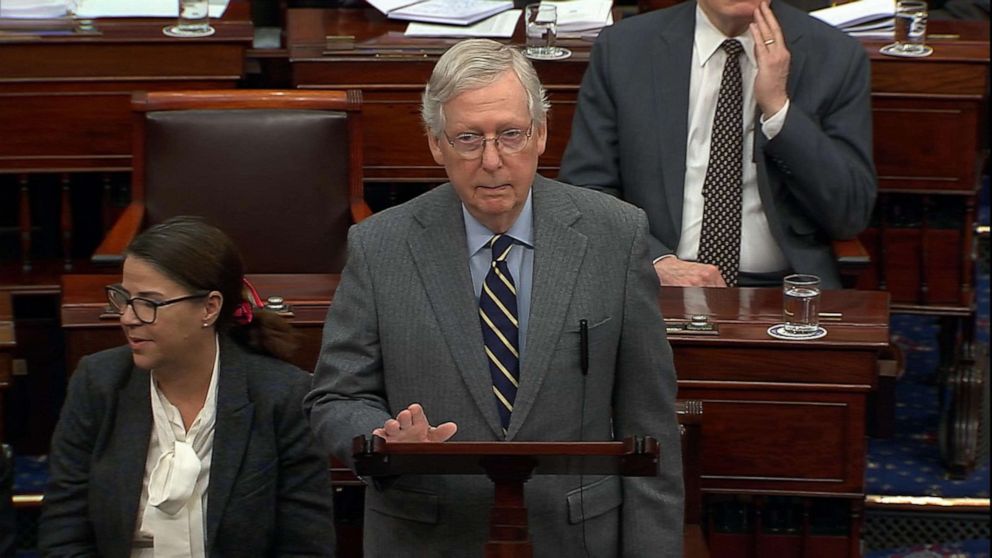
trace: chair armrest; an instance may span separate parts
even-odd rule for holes
[[[832,241],[832,246],[836,260],[840,266],[844,267],[851,266],[857,266],[866,267],[870,262],[870,256],[862,243],[857,238],[844,240],[836,240]]]
[[[358,198],[351,201],[351,209],[352,221],[355,225],[360,222],[371,215],[372,215],[372,211],[364,199]]]
[[[121,265],[124,258],[124,251],[137,234],[143,224],[145,211],[144,205],[139,202],[132,202],[124,211],[92,255],[91,262],[97,265]]]
[[[860,277],[868,268],[871,262],[870,255],[858,238],[832,241],[832,247],[840,276],[842,284],[845,288],[854,288]]]

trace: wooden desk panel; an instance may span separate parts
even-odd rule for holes
[[[12,306],[11,293],[5,290],[0,290],[0,442],[4,441],[4,391],[11,386],[13,379],[13,352],[16,346],[14,331],[13,310]]]
[[[702,489],[709,492],[810,494],[858,497],[863,491],[866,446],[865,441],[866,397],[876,384],[876,354],[888,344],[888,295],[876,292],[832,291],[824,293],[822,312],[842,312],[841,321],[826,324],[831,333],[824,339],[799,343],[773,340],[764,332],[780,319],[781,297],[780,289],[741,289],[663,288],[659,299],[662,310],[672,323],[703,312],[720,328],[720,335],[669,334],[679,377],[679,398],[703,400],[705,416],[702,438]],[[70,371],[83,355],[123,343],[116,316],[104,312],[103,286],[117,280],[117,276],[71,275],[64,276],[62,314]],[[311,370],[319,352],[323,319],[337,283],[337,275],[251,276],[262,297],[281,295],[295,308],[291,320],[300,330],[305,341],[294,364]]]
[[[217,88],[234,87],[244,74],[244,56],[253,39],[249,2],[243,0],[233,0],[222,19],[211,22],[217,31],[214,36],[201,39],[176,39],[163,36],[162,27],[173,20],[151,19],[94,19],[99,35],[48,36],[23,39],[0,37],[0,130],[4,130],[4,140],[0,145],[0,173],[93,170],[130,170],[131,131],[129,103],[131,92],[138,90]]]

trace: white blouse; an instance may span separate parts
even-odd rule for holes
[[[158,390],[154,377],[154,370],[150,375],[150,389],[153,423],[139,508],[140,516],[131,555],[135,558],[205,557],[207,496],[215,425],[218,370],[219,366],[219,341],[215,340],[215,360],[206,399],[202,408],[186,432],[180,411]]]

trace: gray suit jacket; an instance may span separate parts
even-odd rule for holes
[[[332,491],[326,458],[317,453],[300,404],[309,386],[309,375],[287,363],[245,351],[235,343],[222,338],[214,445],[208,491],[206,548],[208,556],[334,556],[334,540]],[[129,557],[139,514],[138,508],[152,426],[148,371],[134,367],[129,347],[118,347],[83,358],[70,381],[67,397],[53,439],[50,457],[51,481],[46,491],[39,532],[39,545],[44,556],[74,556]]]
[[[864,49],[856,40],[778,0],[771,5],[787,40],[791,58],[787,89],[791,104],[782,130],[769,142],[756,122],[753,158],[757,166],[759,192],[771,230],[794,272],[819,274],[827,288],[841,286],[828,241],[854,237],[869,223],[877,188],[873,162],[870,99],[870,67]],[[651,225],[651,258],[675,252],[681,235],[687,134],[690,71],[695,25],[696,2],[684,2],[673,7],[633,17],[604,30],[598,39],[580,89],[579,100],[559,178],[564,182],[606,190],[646,210]]]
[[[582,556],[584,534],[590,556],[680,556],[682,531],[682,487],[679,439],[673,406],[676,388],[671,352],[657,305],[657,282],[646,253],[647,228],[644,213],[609,196],[556,183],[537,176],[533,186],[534,242],[533,289],[527,348],[521,362],[520,384],[506,440],[524,441],[578,441],[581,421],[585,440],[609,440],[637,434],[657,437],[662,447],[661,474],[656,478],[583,477],[583,496],[579,497],[580,477],[536,476],[525,485],[531,535],[536,557]],[[421,402],[432,424],[455,420],[459,428],[454,440],[502,441],[470,273],[461,204],[450,185],[443,185],[405,204],[382,212],[353,227],[349,236],[348,261],[326,321],[321,355],[305,406],[318,439],[338,458],[351,462],[351,438],[369,433],[408,405]],[[492,484],[483,476],[406,476],[384,488],[366,490],[365,556],[481,556],[492,495]],[[580,373],[579,320],[588,319],[591,356],[588,377]]]

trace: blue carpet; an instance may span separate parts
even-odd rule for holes
[[[870,439],[866,480],[867,492],[872,494],[950,497],[989,497],[989,463],[987,458],[968,478],[960,480],[947,479],[940,461],[938,442],[939,410],[938,388],[935,382],[939,359],[937,346],[938,320],[933,317],[913,315],[893,315],[892,322],[893,341],[902,348],[905,358],[905,372],[896,385],[895,435],[887,439]],[[987,339],[988,307],[987,303],[988,277],[984,278],[985,300],[985,334]]]
[[[989,540],[972,540],[953,543],[920,545],[898,549],[873,551],[865,554],[863,558],[989,558]]]
[[[14,494],[38,494],[43,493],[48,480],[48,467],[47,456],[15,456],[14,462],[15,466],[14,489]]]

